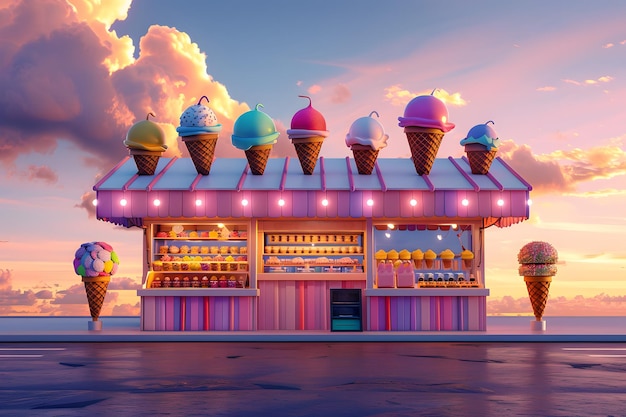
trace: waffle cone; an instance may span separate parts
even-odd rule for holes
[[[182,138],[186,145],[197,172],[202,175],[209,175],[211,167],[214,157],[215,149],[218,137],[218,134],[211,134],[195,135],[187,136]]]
[[[130,155],[133,156],[135,162],[138,170],[138,175],[154,175],[156,168],[162,152],[156,151],[148,151],[142,150],[130,149]]]
[[[534,315],[539,322],[541,320],[547,301],[549,293],[549,289],[552,278],[551,276],[531,276],[533,277],[526,276],[524,278],[533,310]]]
[[[315,168],[324,138],[323,136],[314,136],[307,138],[303,138],[291,139],[299,159],[304,175],[312,175]]]
[[[411,150],[412,158],[417,175],[427,175],[429,174],[435,159],[443,138],[444,134],[440,129],[433,129],[413,127],[406,127],[405,132]]]
[[[110,276],[89,277],[82,277],[86,292],[91,316],[94,322],[98,320],[110,280]]]
[[[472,173],[484,175],[488,173],[490,167],[496,155],[497,151],[496,149],[489,151],[484,148],[481,150],[466,150],[467,155]]]
[[[374,150],[369,146],[355,144],[351,146],[351,151],[352,149],[354,159],[357,167],[358,173],[362,175],[370,175],[372,172],[376,162],[378,156],[379,150]]]
[[[244,152],[249,164],[251,170],[253,175],[263,175],[270,153],[272,149],[273,145],[264,145],[254,146]]]

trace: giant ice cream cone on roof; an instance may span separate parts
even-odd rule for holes
[[[214,112],[208,107],[201,104],[202,99],[210,100],[205,96],[201,96],[197,104],[189,107],[183,112],[180,118],[180,126],[176,129],[188,149],[197,172],[202,175],[209,175],[214,157],[215,148],[217,143],[219,133],[222,129],[222,125],[218,123]]]
[[[296,112],[291,121],[291,129],[286,131],[294,146],[300,162],[304,175],[311,175],[314,171],[323,142],[329,133],[326,129],[326,123],[322,114],[312,107],[311,99],[307,96],[298,96],[309,99],[309,106]]]
[[[250,167],[251,172],[255,175],[262,175],[273,146],[277,141],[279,134],[272,119],[265,113],[258,109],[264,106],[260,103],[255,106],[255,109],[247,112],[239,116],[234,125],[233,130],[232,141],[233,145],[239,149],[244,150]]]
[[[518,254],[518,262],[520,263],[519,274],[524,278],[536,321],[541,321],[549,294],[550,283],[552,282],[552,277],[556,274],[557,270],[556,264],[558,260],[558,253],[554,247],[547,242],[533,241],[523,246]]]
[[[448,122],[448,111],[444,102],[434,96],[435,89],[430,95],[424,95],[413,98],[406,106],[403,117],[399,117],[399,126],[403,127],[411,150],[412,158],[417,175],[428,175],[431,169],[442,141],[444,135],[456,126],[452,123]]]
[[[468,133],[466,138],[460,141],[460,144],[465,147],[472,174],[478,174],[483,175],[487,174],[494,158],[495,158],[500,141],[498,136],[494,129],[488,123],[494,124],[492,120],[488,122],[474,126]]]
[[[376,111],[372,111],[367,117],[362,117],[353,122],[345,139],[346,144],[352,151],[356,166],[359,174],[366,175],[371,174],[375,165],[379,152],[379,150],[387,146],[388,135],[385,134],[383,126],[375,119],[371,116],[375,113],[378,118],[379,116]]]
[[[129,154],[133,157],[138,169],[138,175],[154,175],[159,160],[162,154],[167,148],[165,144],[165,137],[163,129],[157,124],[149,120],[149,116],[156,116],[151,112],[147,114],[146,119],[136,123],[128,130],[124,144],[129,150]]]
[[[104,242],[90,242],[83,243],[75,253],[73,264],[74,268],[76,274],[81,276],[85,287],[91,316],[94,322],[98,321],[111,276],[116,273],[119,263],[119,259],[116,253],[111,246]]]

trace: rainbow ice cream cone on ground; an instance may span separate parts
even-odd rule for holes
[[[403,127],[411,150],[412,158],[417,175],[428,175],[431,169],[442,141],[444,135],[456,126],[452,123],[448,122],[448,111],[444,103],[433,95],[435,90],[429,95],[424,95],[413,98],[406,106],[403,117],[399,117],[399,126]]]
[[[375,113],[378,118],[379,116],[376,111],[372,111],[368,116],[357,119],[351,126],[345,140],[346,144],[352,151],[358,173],[362,175],[370,175],[372,172],[379,154],[379,150],[387,146],[388,135],[385,134],[383,126],[371,116]]]
[[[129,130],[123,143],[128,149],[136,164],[139,175],[154,175],[159,160],[162,154],[167,148],[165,144],[165,137],[163,129],[157,124],[149,120],[149,116],[156,116],[152,113],[148,113],[145,120],[140,121],[134,124]]]
[[[536,321],[541,322],[549,294],[550,283],[552,282],[552,278],[557,272],[558,253],[554,247],[547,242],[533,241],[523,246],[518,254],[518,262],[520,263],[519,274],[524,278]]]
[[[490,167],[496,155],[500,141],[496,132],[488,123],[494,124],[492,120],[488,122],[474,126],[468,133],[466,138],[459,142],[465,149],[470,166],[471,172],[474,174],[484,175],[488,173]]]
[[[118,271],[119,259],[116,253],[110,245],[104,242],[89,242],[83,243],[75,253],[73,264],[74,268],[76,274],[81,276],[84,284],[87,296],[90,312],[93,322],[98,321],[111,277]]]
[[[273,146],[277,141],[279,134],[272,119],[265,113],[258,109],[264,106],[260,103],[255,106],[255,109],[247,112],[239,116],[234,125],[232,139],[233,145],[237,148],[245,151],[252,174],[257,175],[263,174],[270,154]]]
[[[329,133],[326,129],[326,123],[322,114],[312,107],[311,99],[307,96],[298,96],[309,99],[309,106],[296,112],[291,121],[291,129],[287,130],[287,133],[294,146],[299,159],[302,170],[305,175],[312,175],[316,165],[323,142]]]
[[[176,129],[186,146],[197,172],[202,175],[209,175],[212,164],[219,133],[223,126],[217,122],[217,118],[212,110],[208,107],[201,104],[202,99],[210,100],[205,96],[202,96],[196,105],[192,105],[185,110],[180,117],[180,126]]]

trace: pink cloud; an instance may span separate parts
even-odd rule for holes
[[[331,98],[331,102],[337,104],[344,103],[350,100],[352,94],[348,86],[344,84],[339,84],[334,87],[332,93]]]
[[[318,93],[321,91],[322,87],[318,85],[311,85],[307,90],[308,93],[313,95]]]
[[[58,180],[58,176],[49,166],[41,165],[42,166],[29,165],[27,171],[25,175],[28,180],[40,180],[45,182],[49,184],[55,184]]]

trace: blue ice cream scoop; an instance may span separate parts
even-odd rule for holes
[[[460,145],[464,146],[474,144],[479,144],[485,146],[489,152],[494,148],[498,148],[500,144],[500,140],[494,128],[490,124],[494,125],[494,122],[490,120],[483,124],[476,125],[470,129],[466,137],[460,141]]]

